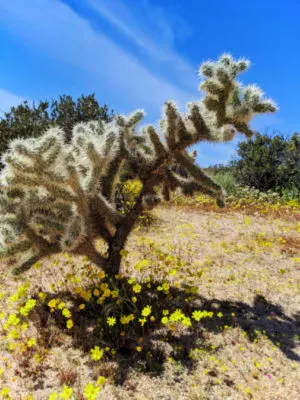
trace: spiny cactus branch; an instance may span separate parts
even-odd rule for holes
[[[116,115],[111,122],[93,121],[74,125],[71,140],[67,145],[64,141],[64,133],[58,128],[51,128],[38,138],[13,140],[1,161],[5,166],[1,173],[0,202],[0,255],[5,257],[28,251],[33,253],[31,259],[63,251],[84,254],[111,275],[118,273],[121,260],[120,254],[135,223],[144,210],[153,208],[158,204],[161,194],[167,202],[172,192],[179,187],[186,196],[200,191],[215,198],[219,206],[223,206],[224,194],[221,187],[207,177],[186,151],[187,148],[203,141],[216,142],[231,140],[238,131],[250,137],[253,133],[248,123],[257,113],[275,112],[276,106],[272,101],[264,98],[261,90],[255,84],[243,87],[235,78],[249,66],[248,60],[235,60],[225,53],[218,61],[203,63],[200,68],[201,83],[200,88],[206,95],[198,102],[189,103],[187,113],[180,114],[174,101],[167,101],[164,106],[163,116],[159,124],[160,132],[151,125],[136,129],[145,114],[142,110],[133,111],[129,116]],[[118,210],[115,202],[117,185],[129,169],[141,183],[142,188],[133,205],[124,215]],[[108,256],[100,255],[92,242],[99,236],[108,244]],[[180,170],[185,170],[186,176],[180,176]]]

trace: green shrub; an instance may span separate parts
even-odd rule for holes
[[[211,178],[224,189],[227,195],[235,195],[237,190],[238,185],[235,177],[231,169],[224,169],[224,170],[213,172],[215,173],[208,173]]]
[[[290,139],[277,135],[273,137],[266,135],[256,134],[255,137],[239,143],[238,152],[239,159],[233,163],[233,173],[237,181],[240,185],[253,187],[264,192],[271,190],[277,192],[282,195],[295,196],[299,196],[300,180],[300,136],[296,132]]]

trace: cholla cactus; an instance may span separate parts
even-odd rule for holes
[[[14,140],[1,160],[5,165],[1,175],[0,200],[0,253],[4,258],[26,253],[31,253],[31,260],[62,251],[85,255],[112,276],[119,272],[121,257],[120,252],[123,248],[136,220],[145,208],[152,208],[158,203],[161,195],[168,201],[171,192],[179,187],[186,196],[199,191],[214,197],[219,205],[223,206],[223,190],[201,171],[194,161],[195,154],[189,155],[186,148],[202,141],[224,141],[232,139],[236,132],[242,132],[249,136],[253,133],[247,123],[256,113],[273,112],[277,107],[269,100],[263,100],[261,91],[255,86],[242,87],[234,78],[248,67],[248,61],[242,60],[235,61],[228,55],[224,55],[216,62],[205,62],[199,69],[204,79],[199,88],[207,93],[200,102],[188,104],[189,111],[181,116],[173,101],[165,102],[160,128],[164,137],[151,125],[142,127],[140,132],[136,132],[136,128],[144,116],[144,111],[138,110],[126,117],[118,114],[111,123],[92,121],[74,126],[71,143],[65,145],[62,130],[53,127],[39,138]],[[124,216],[115,206],[115,189],[126,163],[142,183],[142,188],[132,208]],[[102,256],[95,248],[93,241],[98,235],[108,243],[108,253]],[[175,163],[188,172],[184,178],[170,167]]]

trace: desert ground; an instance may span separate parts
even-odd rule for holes
[[[14,276],[6,263],[1,266],[0,375],[0,392],[3,399],[23,400],[62,399],[211,400],[237,400],[244,399],[267,400],[296,400],[300,393],[300,232],[299,212],[282,215],[253,213],[234,209],[220,210],[172,205],[159,207],[153,211],[151,225],[139,224],[128,240],[119,279],[124,292],[128,293],[134,321],[105,325],[106,317],[120,317],[121,300],[101,284],[101,271],[84,259],[66,254],[44,259],[20,276]],[[20,316],[17,312],[29,298],[36,299],[36,304],[29,313]],[[205,310],[208,314],[197,321],[192,315],[195,310]],[[91,349],[98,345],[105,353],[91,358]],[[186,319],[171,317],[175,310],[182,310]],[[147,304],[152,311],[148,316],[140,312]],[[105,293],[102,302],[95,303],[102,289]],[[12,314],[19,316],[20,322],[8,321]],[[66,311],[64,316],[58,315],[62,309],[70,310],[72,317]],[[65,317],[73,322],[65,327]],[[100,240],[97,245],[100,250],[104,246]],[[145,315],[144,322],[137,317]]]

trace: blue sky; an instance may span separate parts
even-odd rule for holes
[[[197,74],[200,63],[208,59],[215,59],[225,52],[230,52],[235,58],[244,57],[251,59],[251,68],[240,79],[245,83],[257,83],[280,107],[279,113],[258,117],[251,123],[254,128],[263,132],[280,131],[287,134],[300,130],[300,81],[299,77],[300,65],[300,0],[209,0],[94,0],[0,0],[0,44],[1,48],[0,81],[0,108],[2,112],[26,99],[33,101],[55,98],[63,94],[71,94],[74,98],[94,92],[100,104],[106,103],[118,113],[126,113],[138,108],[143,108],[147,114],[145,122],[157,123],[165,100],[174,99],[184,111],[186,102],[199,99],[201,94],[198,90],[199,82]],[[237,143],[244,138],[240,135],[229,144],[197,144],[199,165],[204,167],[216,163],[229,161],[235,153]]]

